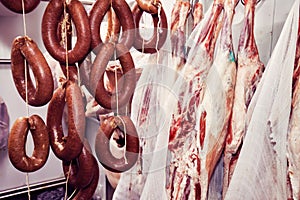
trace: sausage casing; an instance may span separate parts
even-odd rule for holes
[[[46,60],[34,41],[27,36],[21,37],[16,37],[13,42],[11,53],[11,67],[13,79],[18,92],[24,101],[26,101],[26,93],[25,70],[27,70],[27,84],[28,104],[34,106],[42,106],[49,102],[52,97],[54,85],[52,74],[49,66]],[[30,77],[29,70],[29,66],[32,71],[35,78],[35,86]],[[25,59],[27,62],[27,68],[25,68]]]
[[[128,116],[120,116],[116,117],[112,116],[104,120],[99,128],[96,136],[95,145],[96,154],[99,161],[105,168],[113,172],[123,172],[128,170],[136,163],[139,153],[139,140],[136,129],[132,121]],[[115,129],[121,130],[126,136],[126,150],[125,154],[126,158],[121,158],[119,159],[114,157],[110,150],[110,139]]]
[[[115,109],[118,107],[122,107],[128,104],[128,103],[134,92],[136,83],[136,74],[133,60],[130,53],[125,45],[121,44],[116,44],[116,49],[117,57],[119,60],[123,70],[123,75],[118,82],[124,82],[124,84],[122,85],[118,85],[118,90],[113,93],[108,91],[105,89],[104,80],[104,73],[103,73],[98,82],[96,90],[95,97],[96,101],[103,107],[109,109]]]
[[[159,29],[157,28],[159,19],[158,14],[158,13],[154,14],[151,14],[153,21],[154,29],[153,34],[151,38],[147,40],[143,39],[140,33],[139,28],[139,23],[142,15],[144,11],[137,5],[139,4],[135,4],[132,11],[136,29],[136,37],[134,43],[134,47],[139,51],[145,53],[155,53],[162,47],[166,40],[168,32],[168,27],[166,15],[163,8],[161,6],[161,10],[160,15],[161,20],[160,24]],[[158,30],[158,35],[157,33]]]
[[[14,167],[19,170],[23,172],[33,172],[43,167],[46,162],[48,158],[49,152],[49,139],[48,130],[42,118],[37,115],[33,115],[29,117],[22,117],[17,119],[13,125],[10,132],[8,142],[8,152],[9,158]],[[27,156],[25,147],[26,143],[27,137],[29,129],[32,135],[34,144],[34,149],[31,157]]]
[[[68,13],[70,14],[71,18],[75,25],[77,38],[75,45],[73,49],[67,51],[68,55],[67,56],[65,48],[60,45],[60,40],[58,37],[57,31],[58,25],[61,20],[64,10],[64,1],[58,0],[51,0],[48,4],[44,13],[42,20],[42,38],[45,46],[50,55],[57,60],[62,63],[66,63],[66,57],[68,57],[68,63],[73,64],[83,59],[88,53],[90,48],[91,40],[91,34],[88,17],[86,12],[81,2],[77,0],[71,0],[67,5]]]
[[[69,171],[69,167],[71,167],[70,172],[69,178],[69,182],[68,183],[74,187],[80,189],[87,187],[91,182],[93,178],[94,174],[94,169],[93,171],[94,163],[93,164],[94,160],[95,159],[92,154],[91,150],[87,141],[85,141],[81,152],[78,157],[71,162],[69,161],[63,161],[63,170],[66,177],[67,177]]]
[[[69,161],[77,157],[80,153],[82,149],[83,145],[82,140],[85,132],[85,121],[84,106],[80,88],[77,84],[71,81],[66,81],[62,86],[57,88],[54,93],[53,97],[50,102],[48,106],[47,117],[47,124],[49,128],[50,140],[50,144],[52,149],[54,153],[59,159]],[[66,103],[67,105],[67,114],[68,120],[67,124],[68,128],[68,135],[64,136],[62,125],[63,111]]]

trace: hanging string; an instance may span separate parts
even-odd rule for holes
[[[26,109],[27,117],[29,117],[29,111],[28,94],[28,69],[27,62],[24,58],[25,75],[25,93]],[[25,15],[25,9],[24,0],[22,0],[22,10],[23,24],[23,28],[24,32],[25,40],[27,39],[26,20]],[[29,178],[29,174],[27,171],[26,176],[26,181],[28,198],[29,200],[31,199],[30,190]]]
[[[77,192],[77,189],[75,189],[67,200],[69,200],[73,199],[74,194]]]
[[[126,137],[127,133],[126,125],[123,119],[119,116],[116,116],[119,118],[123,125],[124,129],[123,131],[124,135],[124,141],[125,139],[124,148],[123,155],[125,163],[126,164],[128,164],[128,161],[126,155],[126,151],[127,141]]]
[[[65,184],[65,194],[64,199],[67,200],[68,187],[68,183],[71,171],[72,159],[70,162],[68,171]]]
[[[146,27],[145,23],[146,25],[145,21],[146,23],[146,17],[147,16],[143,15],[142,16],[143,21],[142,19],[143,25],[143,27],[141,28],[145,29]],[[145,45],[145,40],[143,36],[142,38],[142,53],[144,53]]]
[[[159,21],[158,19],[158,21],[156,33],[157,35],[156,45],[155,47],[157,54],[157,67],[159,64],[159,58],[160,54],[158,49],[159,39],[160,31],[162,31],[160,27],[161,21],[161,15],[160,17],[161,9],[161,3],[159,3],[158,6],[158,14],[157,12],[158,16]]]
[[[119,101],[118,94],[119,90],[118,89],[117,70],[119,68],[115,67],[114,71],[115,81],[115,89],[116,93],[115,91],[116,95],[116,113],[118,117],[119,114]]]
[[[26,176],[26,183],[28,191],[27,195],[28,193],[28,199],[30,200],[31,198],[30,191],[29,178],[29,174],[27,171]]]
[[[67,80],[69,80],[69,71],[68,54],[68,37],[67,33],[68,27],[67,29],[68,18],[68,14],[66,10],[66,5],[68,2],[67,0],[64,4],[64,17],[62,26],[64,37],[62,37],[63,42],[64,40],[65,46],[66,62]],[[71,24],[70,25],[71,27]]]

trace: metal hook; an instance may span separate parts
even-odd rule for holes
[[[241,2],[244,6],[245,4],[245,0],[241,0]],[[260,1],[262,0],[257,0],[256,2],[256,6]]]

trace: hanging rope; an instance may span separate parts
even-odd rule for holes
[[[28,94],[28,75],[27,70],[28,68],[27,63],[27,62],[24,58],[25,74],[25,88],[26,98],[25,96],[26,104],[26,109],[27,117],[29,117],[29,111]],[[26,23],[25,13],[25,9],[24,0],[22,0],[22,10],[23,24],[24,36],[27,36]],[[27,171],[26,176],[26,181],[28,198],[29,200],[31,199],[30,190],[29,178],[29,174]]]

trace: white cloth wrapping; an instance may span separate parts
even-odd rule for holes
[[[286,142],[291,105],[292,83],[292,77],[294,65],[296,45],[298,34],[299,6],[299,0],[296,0],[290,12],[276,46],[267,65],[261,81],[248,109],[248,127],[237,165],[227,192],[225,199],[231,200],[238,199],[287,199],[287,171]]]

